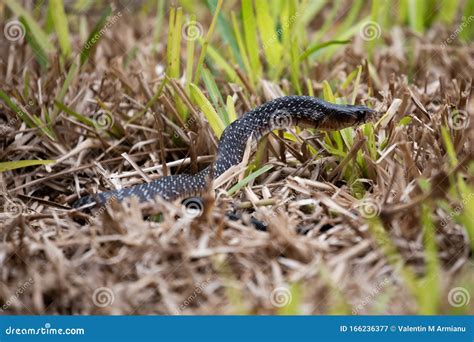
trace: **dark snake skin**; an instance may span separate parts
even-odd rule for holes
[[[81,198],[72,205],[76,208],[93,203],[105,203],[111,199],[121,201],[128,197],[135,196],[142,202],[154,200],[155,196],[160,196],[168,201],[198,194],[203,190],[210,179],[216,178],[227,170],[241,161],[249,138],[259,139],[263,135],[274,129],[302,125],[325,130],[337,130],[366,122],[374,117],[375,111],[364,106],[352,105],[340,105],[329,103],[318,98],[307,96],[285,96],[270,101],[248,112],[228,126],[224,131],[220,140],[216,160],[211,165],[194,175],[184,174],[162,177],[154,181],[123,189],[104,192]]]

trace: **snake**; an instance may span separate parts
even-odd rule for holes
[[[204,192],[210,180],[217,178],[230,168],[242,161],[249,139],[256,141],[271,131],[277,129],[284,129],[292,126],[309,127],[327,131],[333,131],[356,126],[367,122],[374,118],[376,111],[363,105],[339,104],[334,104],[313,96],[301,96],[292,95],[275,98],[247,112],[224,129],[218,143],[216,157],[213,163],[194,175],[184,173],[175,175],[164,176],[150,182],[136,185],[131,187],[97,193],[80,198],[73,203],[73,208],[89,207],[95,204],[103,204],[113,199],[120,202],[135,195],[141,203],[155,200],[157,196],[170,201],[195,195]]]

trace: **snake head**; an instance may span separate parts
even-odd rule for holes
[[[360,105],[339,105],[336,110],[330,110],[325,119],[320,126],[321,129],[330,130],[338,130],[349,127],[357,126],[370,121],[377,117],[378,113],[376,110]]]

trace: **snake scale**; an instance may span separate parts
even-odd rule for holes
[[[246,113],[227,127],[224,131],[219,142],[216,159],[211,165],[194,175],[184,174],[165,176],[151,182],[142,184],[127,188],[103,192],[81,198],[74,203],[73,207],[77,208],[94,203],[104,204],[112,198],[121,201],[129,197],[135,196],[142,202],[153,201],[158,195],[167,200],[173,200],[187,196],[196,195],[206,188],[208,181],[218,177],[231,167],[241,162],[249,138],[258,139],[271,130],[285,128],[292,126],[307,126],[324,130],[337,130],[361,124],[373,118],[376,111],[365,106],[357,105],[344,105],[330,103],[315,97],[307,96],[284,96],[270,101]]]

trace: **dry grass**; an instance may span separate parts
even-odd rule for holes
[[[165,45],[160,43],[157,55],[150,51],[152,20],[119,20],[105,35],[92,60],[73,79],[62,102],[81,115],[94,120],[111,119],[103,129],[94,129],[59,110],[50,127],[57,140],[54,141],[37,129],[27,128],[8,107],[0,102],[1,161],[53,159],[55,164],[22,168],[0,173],[3,207],[0,232],[0,301],[7,313],[22,314],[344,314],[474,313],[471,304],[457,310],[448,304],[448,291],[459,285],[474,294],[474,265],[467,227],[452,217],[457,207],[472,206],[473,192],[462,203],[453,191],[463,183],[472,189],[473,104],[471,91],[474,68],[474,45],[440,47],[442,40],[452,31],[436,25],[421,37],[399,27],[384,33],[384,44],[374,51],[371,72],[367,66],[363,41],[358,37],[327,60],[309,64],[300,84],[310,82],[313,93],[322,97],[322,80],[331,80],[332,90],[350,99],[355,88],[358,102],[366,103],[388,115],[374,124],[373,134],[365,128],[354,129],[354,145],[345,156],[334,155],[324,147],[325,135],[309,130],[295,132],[293,141],[274,133],[260,150],[260,162],[274,167],[231,197],[225,193],[245,172],[252,158],[218,180],[219,188],[204,195],[205,214],[193,219],[179,203],[159,202],[145,206],[132,201],[122,206],[113,202],[94,214],[69,210],[69,206],[79,195],[138,183],[172,173],[194,172],[208,164],[215,153],[217,140],[197,105],[173,94],[179,82],[172,81],[147,112],[129,124],[130,117],[142,112],[164,80],[164,74],[156,74],[157,65],[164,65]],[[57,59],[47,71],[38,69],[28,45],[0,40],[0,81],[2,89],[23,104],[28,114],[51,115],[55,108],[54,101],[67,75]],[[295,91],[284,77],[279,82],[259,81],[255,89],[230,83],[224,78],[215,77],[223,97],[233,96],[238,115],[282,92],[288,94]],[[357,65],[363,65],[360,86],[341,86]],[[268,224],[268,232],[256,231],[249,222],[250,214]],[[453,108],[460,109],[464,119],[462,127],[452,127]],[[224,213],[234,208],[243,214],[243,221],[230,221]],[[174,107],[187,106],[191,116],[184,121]],[[442,133],[445,128],[455,154],[451,154]],[[435,249],[429,244],[430,231],[434,233]],[[436,296],[431,302],[422,296],[423,292]],[[424,210],[429,212],[430,223],[425,222]],[[26,79],[30,94],[24,93]],[[431,259],[433,249],[439,258]],[[132,159],[138,170],[126,160]]]

